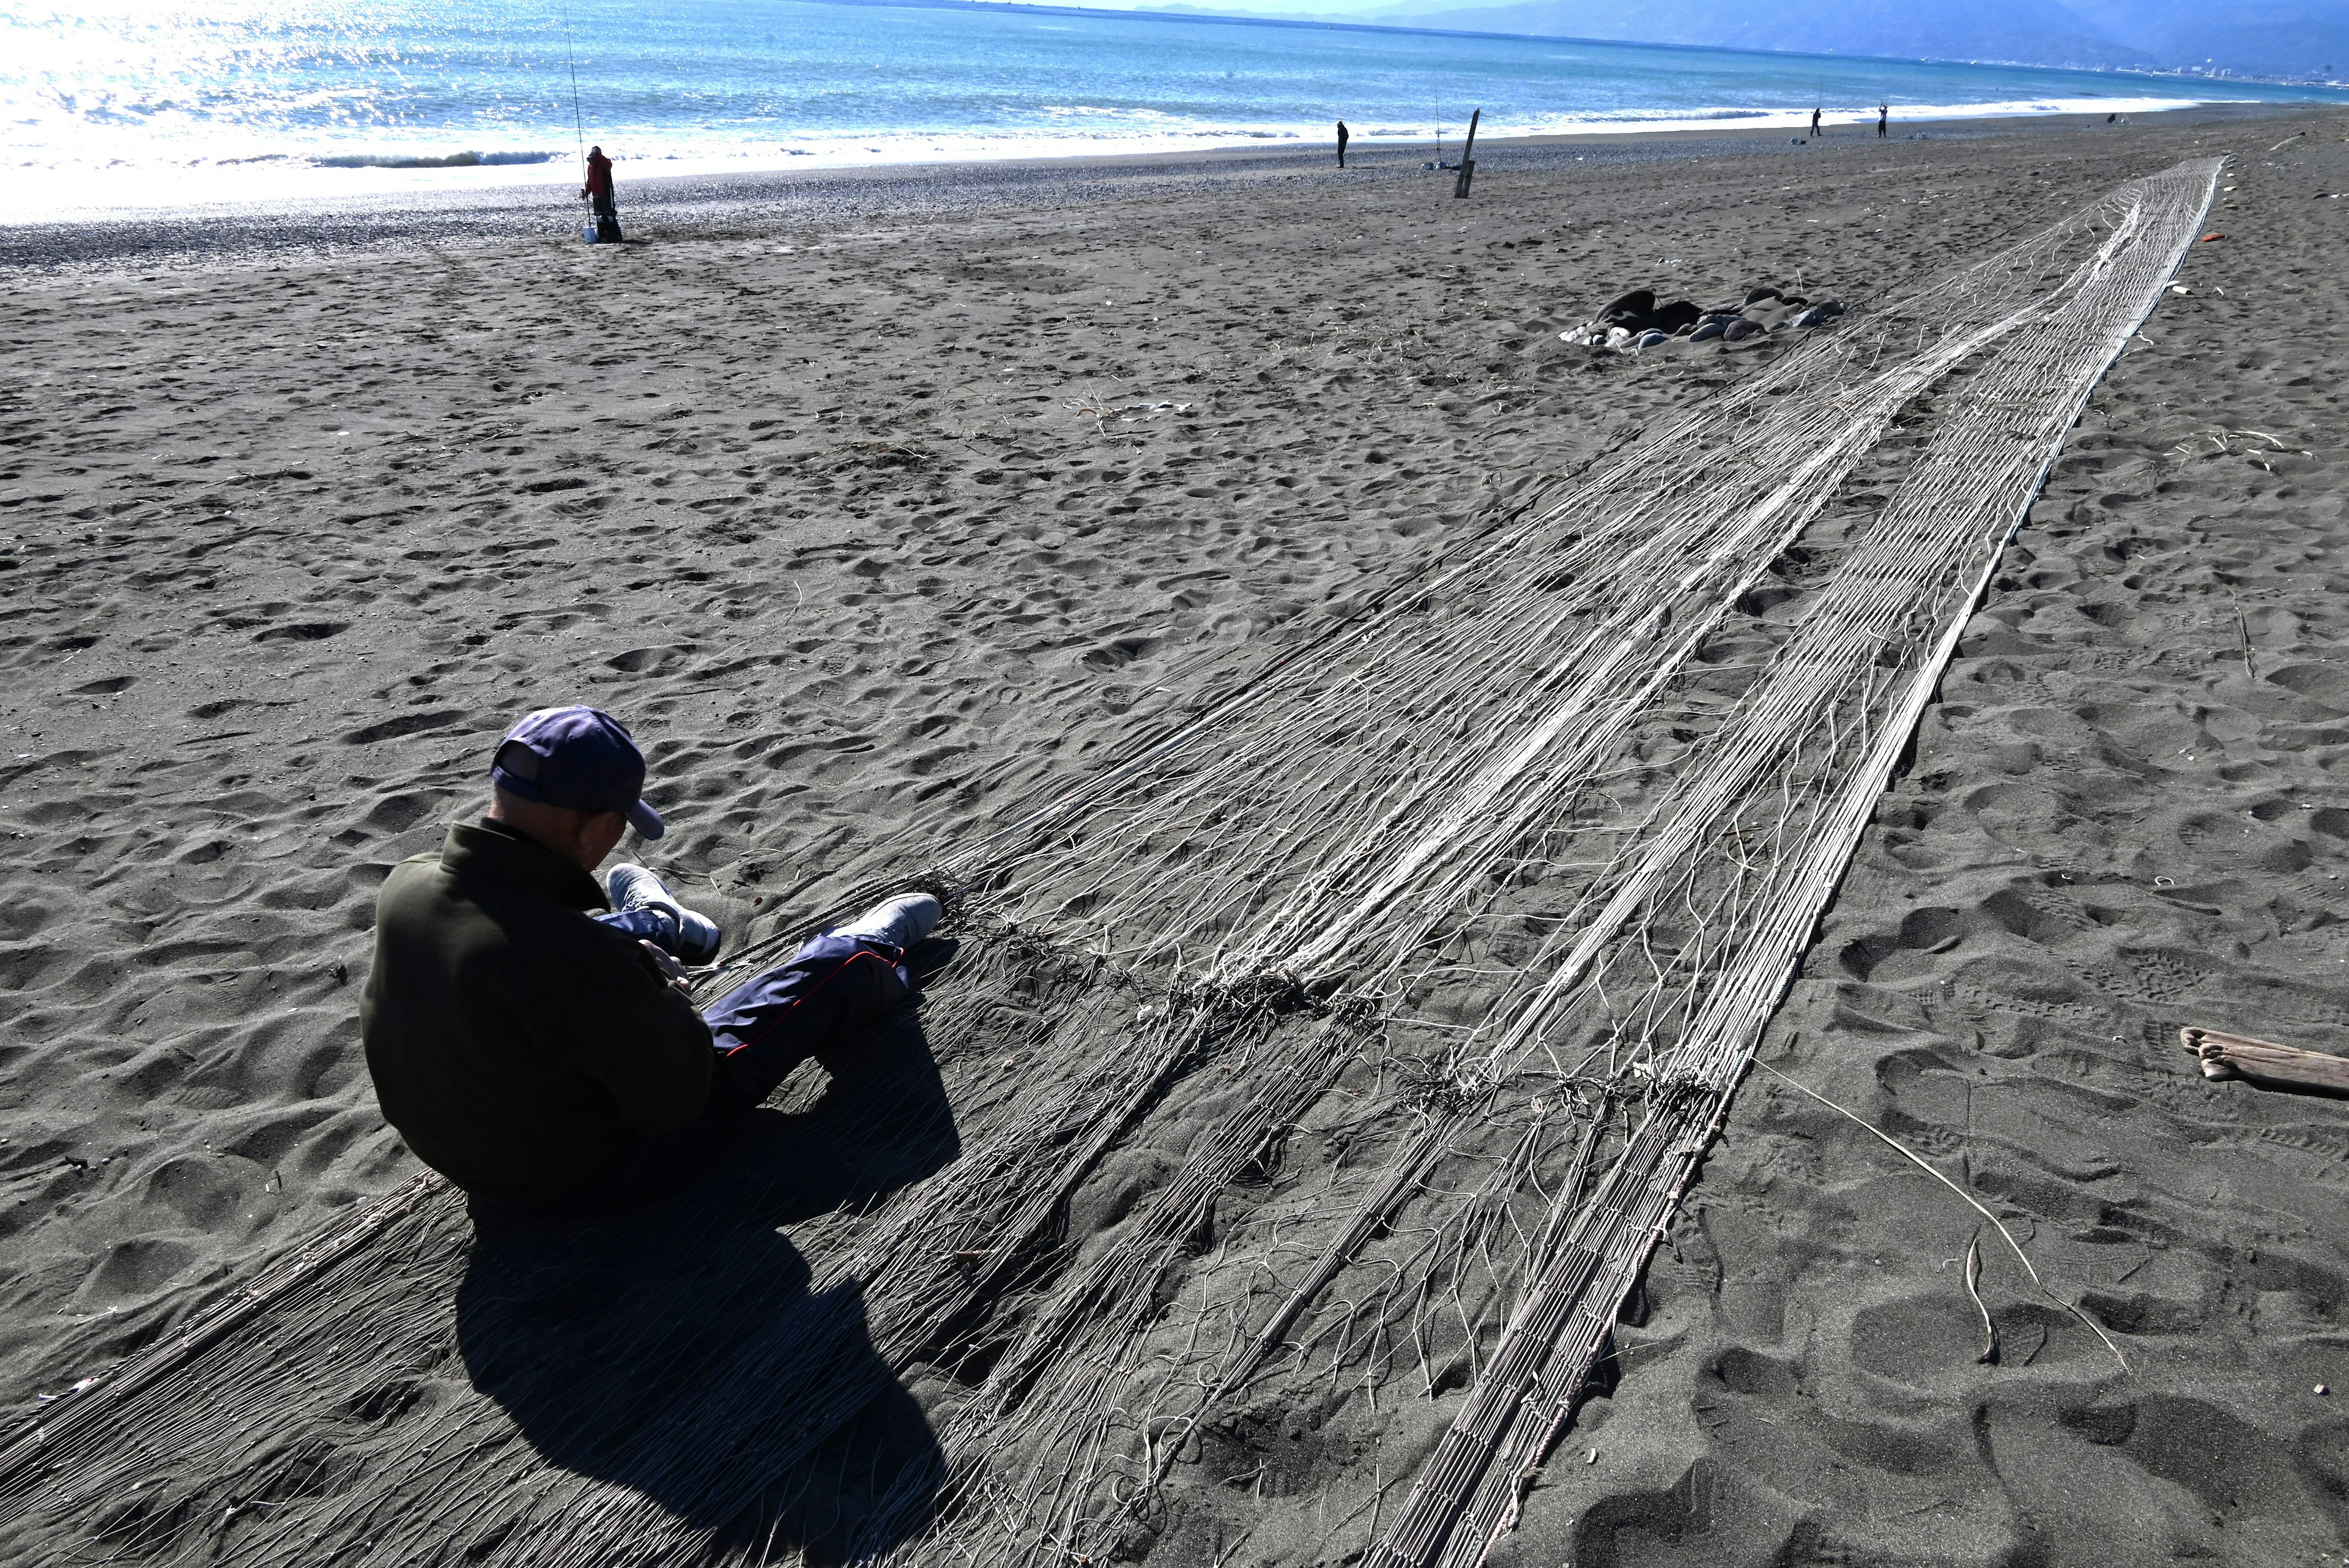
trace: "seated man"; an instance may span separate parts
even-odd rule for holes
[[[373,963],[360,1007],[367,1059],[383,1113],[419,1158],[468,1191],[477,1220],[546,1211],[589,1212],[645,1203],[679,1189],[708,1167],[721,1137],[808,1055],[837,1063],[913,994],[902,960],[942,913],[935,897],[907,894],[807,943],[797,955],[698,1013],[687,998],[680,954],[701,963],[715,958],[719,933],[640,867],[616,867],[607,894],[592,875],[632,825],[648,840],[665,831],[658,815],[640,798],[647,765],[626,729],[601,711],[572,706],[531,713],[502,741],[492,763],[492,805],[485,820],[451,826],[441,849],[396,867],[378,895]]]

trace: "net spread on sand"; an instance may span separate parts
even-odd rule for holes
[[[1158,729],[1085,781],[1047,780],[937,874],[953,893],[962,951],[912,1045],[870,1083],[792,1108],[695,1200],[656,1216],[481,1251],[455,1194],[431,1179],[367,1210],[62,1407],[0,1469],[0,1544],[91,1559],[272,1563],[676,1563],[789,1558],[1034,1566],[1137,1558],[1474,1565],[1508,1527],[1706,1147],[1998,558],[2094,384],[2156,302],[2208,208],[2219,165],[2199,161],[2148,177],[1799,350],[1397,587],[1380,605]],[[1878,511],[1838,504],[1857,470],[1898,460],[1899,480]]]

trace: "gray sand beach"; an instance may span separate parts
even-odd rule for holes
[[[914,870],[909,835],[947,845],[995,825],[1007,790],[1098,769],[1153,714],[1238,680],[1791,351],[1785,341],[1617,356],[1559,339],[1629,288],[1708,301],[1765,284],[1869,308],[2182,159],[2226,156],[2209,232],[2090,400],[1974,616],[1704,1165],[1623,1315],[1598,1382],[1488,1561],[1527,1565],[2311,1563],[2349,1557],[2349,1105],[2203,1080],[2177,1034],[2189,1024],[2349,1054],[2349,655],[2343,652],[2349,119],[2337,111],[2204,109],[2140,121],[1916,128],[1917,139],[1592,139],[1481,147],[1473,198],[1392,152],[1347,171],[1265,155],[623,186],[627,245],[580,245],[574,208],[497,198],[392,211],[0,229],[0,1399],[16,1437],[293,1248],[414,1180],[421,1168],[376,1112],[355,1023],[377,885],[482,805],[489,750],[524,710],[592,701],[634,728],[672,829],[651,860],[740,944],[799,929],[856,888]],[[1360,1562],[1317,1522],[1317,1497],[1400,1499],[1410,1455],[1237,1426],[1232,1473],[1178,1478],[1176,1514],[1130,1553],[1165,1565]],[[1067,1208],[1071,1256],[1181,1169],[1189,1122],[1144,1123]],[[80,1561],[81,1526],[35,1511],[0,1535],[16,1561]],[[1916,1151],[2000,1219],[2046,1282],[2037,1289],[1984,1218],[1859,1122]],[[1412,1376],[1392,1387],[1431,1444],[1461,1397]],[[2001,1354],[1985,1365],[1964,1259],[1974,1241]],[[933,1019],[958,1005],[953,968],[923,1004]],[[779,1228],[820,1252],[821,1215]]]

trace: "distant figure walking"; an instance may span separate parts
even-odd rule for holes
[[[1886,139],[1889,134],[1889,103],[1879,103],[1878,134],[1879,139]]]
[[[1336,125],[1338,165],[1342,169],[1345,165],[1346,151],[1350,134],[1344,121],[1340,119]]]
[[[616,243],[622,239],[616,211],[612,161],[603,154],[599,145],[591,149],[588,155],[586,178],[581,192],[582,198],[591,202],[596,223],[597,243]]]
[[[1812,138],[1816,139],[1822,134],[1820,130],[1822,114],[1822,109],[1816,106],[1811,118],[1810,131]]]

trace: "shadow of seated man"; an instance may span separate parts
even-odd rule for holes
[[[758,1541],[803,1549],[812,1562],[838,1562],[887,1549],[921,1523],[944,1476],[944,1462],[924,1414],[868,1340],[861,1293],[853,1278],[817,1289],[808,1260],[775,1228],[868,1202],[943,1167],[957,1152],[952,1121],[919,1023],[908,1013],[881,1035],[864,1071],[839,1082],[805,1111],[756,1110],[717,1169],[668,1202],[609,1217],[564,1212],[502,1225],[478,1244],[457,1298],[459,1345],[473,1386],[502,1407],[541,1455],[564,1469],[625,1486],[722,1543]]]

